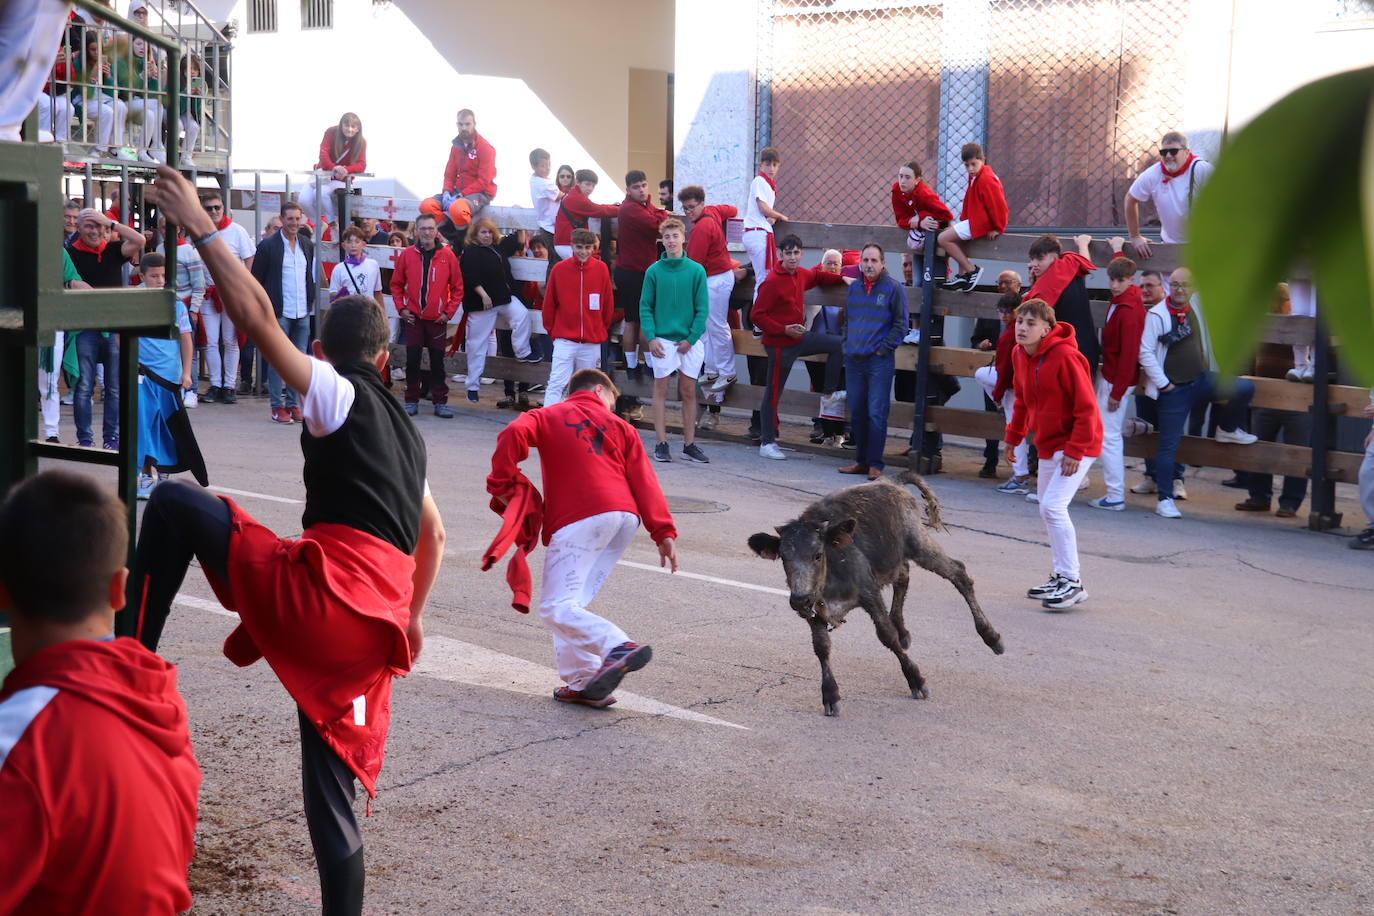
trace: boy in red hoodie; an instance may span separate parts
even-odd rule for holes
[[[1007,425],[1004,438],[1006,460],[1013,463],[1015,447],[1033,430],[1041,459],[1038,481],[1039,509],[1051,543],[1054,569],[1046,584],[1028,590],[1027,597],[1041,600],[1046,609],[1063,610],[1085,601],[1088,596],[1082,585],[1075,530],[1069,517],[1068,505],[1102,446],[1102,426],[1096,404],[1091,376],[1084,358],[1075,345],[1073,326],[1056,321],[1054,311],[1042,300],[1034,299],[1024,302],[1016,311],[1014,363],[1015,401],[1012,420]]]
[[[1116,256],[1108,265],[1108,279],[1112,297],[1106,321],[1102,331],[1102,354],[1101,373],[1096,384],[1096,393],[1103,429],[1101,463],[1106,492],[1104,496],[1088,501],[1091,507],[1124,512],[1123,420],[1126,412],[1121,406],[1132,393],[1139,375],[1139,347],[1145,323],[1145,311],[1141,290],[1134,284],[1135,262],[1121,255],[1119,243],[1115,248]]]
[[[1063,252],[1060,240],[1053,234],[1044,234],[1033,242],[1028,251],[1028,270],[1032,286],[1024,295],[1025,300],[1042,299],[1054,310],[1058,321],[1069,323],[1074,327],[1078,348],[1088,361],[1090,372],[1096,372],[1100,356],[1100,348],[1085,279],[1096,268],[1090,259],[1089,245],[1092,237],[1084,233],[1073,238],[1078,252]]]
[[[525,507],[520,524],[541,527],[546,550],[538,613],[552,635],[558,672],[566,683],[552,692],[555,700],[603,708],[615,702],[613,693],[627,672],[641,669],[653,656],[650,646],[633,643],[620,627],[587,609],[631,541],[641,521],[658,546],[661,564],[677,570],[674,523],[637,431],[613,413],[617,391],[606,374],[591,368],[578,371],[570,380],[568,398],[557,405],[522,414],[501,431],[486,484],[495,510],[504,512],[509,505]],[[544,493],[542,506],[533,485],[518,469],[533,447],[540,451]],[[515,549],[527,552],[534,547],[532,539]]]
[[[8,914],[174,914],[192,907],[186,872],[192,858],[200,771],[192,755],[185,704],[176,690],[175,668],[133,640],[112,636],[115,609],[124,604],[127,527],[122,505],[92,478],[65,471],[47,471],[14,486],[0,507],[0,608],[10,611],[13,656],[17,665],[0,687],[0,790],[4,799],[3,827],[0,831],[0,912]]]
[[[613,318],[614,295],[609,272],[604,262],[594,256],[597,243],[596,235],[588,229],[575,229],[570,234],[571,247],[569,257],[556,263],[550,272],[543,300],[542,317],[546,332],[553,341],[553,357],[546,389],[545,406],[555,405],[562,400],[564,390],[575,371],[597,367]]]
[[[590,169],[580,169],[575,172],[575,182],[560,203],[555,218],[555,230],[554,239],[555,251],[560,259],[572,258],[573,233],[576,229],[588,229],[590,218],[610,219],[619,216],[619,207],[615,205],[598,205],[589,200],[598,183],[598,175]]]
[[[736,381],[735,356],[729,320],[729,300],[735,284],[734,263],[726,247],[724,221],[736,217],[738,209],[730,205],[705,205],[705,189],[694,185],[683,188],[677,196],[684,213],[692,224],[686,247],[686,256],[703,267],[707,276],[708,308],[706,327],[703,381],[713,381],[712,390],[723,391]]]
[[[938,237],[938,242],[957,264],[957,275],[942,283],[942,288],[967,292],[974,289],[981,277],[982,268],[971,264],[958,242],[982,238],[995,239],[1006,230],[1009,213],[1002,184],[990,166],[986,164],[983,151],[979,144],[970,142],[961,147],[961,158],[969,178],[958,221],[945,228]]]

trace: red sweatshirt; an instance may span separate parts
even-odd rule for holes
[[[842,276],[800,266],[795,273],[788,273],[780,266],[770,272],[758,288],[755,302],[750,312],[751,321],[762,331],[762,342],[765,347],[787,347],[798,343],[800,339],[788,336],[785,330],[788,324],[804,324],[804,292],[819,285],[843,285]]]
[[[1065,252],[1059,256],[1051,266],[1035,280],[1031,287],[1023,296],[1023,301],[1040,298],[1053,308],[1065,290],[1076,276],[1088,276],[1096,267],[1087,259],[1075,252]]]
[[[897,182],[892,183],[891,198],[895,223],[900,229],[907,230],[913,229],[910,223],[913,218],[933,217],[943,223],[953,221],[953,214],[934,190],[923,181],[918,179],[915,186],[910,194],[903,192]]]
[[[1015,400],[1012,420],[1006,427],[1004,441],[1009,447],[1021,444],[1029,429],[1035,432],[1037,449],[1043,461],[1061,450],[1069,458],[1097,457],[1101,452],[1103,430],[1087,360],[1078,350],[1073,327],[1066,322],[1057,322],[1042,341],[1035,355],[1030,357],[1021,345],[1014,348],[1015,382]]]
[[[486,488],[491,495],[512,495],[519,474],[518,466],[534,447],[540,451],[544,491],[543,541],[546,545],[554,532],[569,524],[604,512],[621,511],[636,514],[655,543],[678,536],[673,520],[637,430],[608,410],[594,391],[578,391],[556,405],[521,414],[499,433]]]
[[[592,218],[613,218],[619,215],[619,205],[595,205],[574,183],[561,202],[555,216],[555,228],[554,241],[555,245],[571,245],[571,235],[575,228],[587,228],[587,221]]]
[[[546,331],[551,338],[571,340],[582,343],[600,343],[606,340],[613,319],[614,295],[609,271],[604,262],[597,258],[589,258],[585,263],[574,257],[559,261],[550,271],[543,301],[542,318]]]
[[[628,197],[619,205],[617,227],[617,255],[616,266],[625,270],[642,273],[658,259],[657,243],[659,226],[668,218],[668,211],[654,206],[650,202],[638,203]]]
[[[730,205],[708,205],[703,208],[703,215],[694,222],[686,246],[686,257],[702,265],[708,277],[714,276],[731,270],[734,263],[730,257],[726,245],[723,227],[724,220],[737,216],[737,208]]]
[[[186,873],[193,855],[200,771],[192,755],[185,704],[176,690],[175,668],[131,638],[108,641],[76,640],[51,645],[26,659],[8,675],[0,692],[0,793],[4,810],[0,832],[0,912],[7,914],[131,916],[180,913],[192,906]]]
[[[1015,334],[1015,322],[1005,326],[997,342],[995,362],[997,374],[997,381],[992,397],[993,402],[1000,405],[1005,394],[1009,390],[1013,390],[1013,384],[1015,372],[1013,353],[1016,347]]]
[[[366,140],[358,136],[346,142],[339,161],[332,159],[332,149],[334,137],[339,129],[335,126],[327,129],[321,142],[319,158],[315,166],[317,170],[331,170],[342,164],[348,172],[354,174],[366,171]],[[349,161],[355,143],[358,147],[355,156]]]
[[[1140,344],[1145,322],[1145,312],[1141,290],[1133,283],[1120,295],[1111,300],[1112,308],[1102,332],[1102,355],[1101,370],[1103,378],[1111,385],[1110,398],[1121,401],[1127,389],[1137,383],[1139,371],[1138,361]]]
[[[483,192],[494,197],[497,190],[495,182],[496,168],[494,148],[481,135],[475,133],[471,147],[464,147],[456,136],[453,140],[445,169],[443,191],[454,192],[461,196]]]
[[[976,176],[970,179],[963,201],[959,219],[969,221],[971,238],[977,239],[995,231],[1000,234],[1006,230],[1009,213],[1002,184],[990,166],[985,163]]]
[[[459,261],[447,245],[437,244],[429,264],[427,275],[424,266],[424,255],[417,245],[405,249],[396,257],[391,280],[391,292],[398,311],[409,311],[425,320],[448,320],[457,310],[463,298],[463,283]]]

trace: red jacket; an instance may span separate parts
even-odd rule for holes
[[[192,755],[185,704],[176,690],[175,668],[131,638],[110,641],[76,640],[54,644],[30,656],[8,675],[0,692],[0,798],[4,798],[0,834],[0,912],[7,914],[114,914],[179,914],[192,906],[186,873],[193,855],[200,771]]]
[[[349,173],[356,174],[366,171],[366,140],[360,137],[356,137],[351,141],[347,141],[340,160],[348,160],[352,147],[352,143],[358,143],[359,147],[351,161],[344,161],[336,162],[332,157],[332,147],[334,137],[338,130],[337,125],[327,129],[321,142],[319,158],[315,166],[317,170],[331,170],[342,164]]]
[[[627,197],[619,206],[617,220],[617,253],[616,266],[625,270],[642,273],[658,259],[657,243],[659,226],[668,218],[668,211],[654,206],[650,202],[638,203]]]
[[[990,166],[985,163],[976,177],[970,179],[963,201],[959,219],[969,221],[971,238],[976,239],[995,231],[1000,234],[1006,230],[1009,214],[1002,183]]]
[[[1066,322],[1057,322],[1042,341],[1034,356],[1028,355],[1023,347],[1014,348],[1015,380],[1015,400],[1012,420],[1006,427],[1004,442],[1010,446],[1021,444],[1029,429],[1035,432],[1037,449],[1043,461],[1061,450],[1069,458],[1097,457],[1101,452],[1103,430],[1087,360],[1078,350],[1073,327]]]
[[[1022,302],[1038,298],[1043,300],[1053,308],[1065,290],[1076,276],[1088,276],[1096,267],[1087,259],[1075,252],[1067,252],[1060,255],[1052,265],[1036,279],[1030,288],[1023,296]]]
[[[636,514],[655,543],[678,535],[666,502],[637,430],[608,410],[594,391],[578,391],[554,406],[521,414],[499,433],[486,490],[494,496],[512,496],[519,473],[518,466],[534,447],[540,451],[544,493],[543,540],[546,545],[554,532],[569,524],[604,512],[621,511]]]
[[[551,269],[546,286],[541,319],[550,338],[571,340],[582,343],[600,343],[606,340],[613,319],[614,297],[609,271],[604,262],[597,258],[590,258],[584,263],[573,257],[560,261]]]
[[[1119,296],[1111,300],[1113,308],[1102,331],[1102,376],[1111,385],[1110,398],[1120,401],[1124,397],[1126,389],[1137,384],[1139,372],[1139,348],[1145,322],[1145,312],[1141,290],[1133,283]]]
[[[472,147],[464,147],[456,136],[453,140],[445,169],[443,191],[455,192],[461,196],[478,193],[485,193],[494,197],[498,188],[495,182],[496,168],[494,148],[479,134],[475,132]]]
[[[594,204],[575,183],[568,191],[556,212],[554,241],[555,245],[570,245],[572,232],[577,228],[586,228],[588,220],[592,218],[613,218],[619,216],[619,206]]]
[[[750,312],[751,321],[762,333],[762,342],[765,347],[787,347],[798,343],[800,339],[787,336],[785,329],[788,324],[804,324],[804,292],[819,285],[843,285],[843,277],[811,268],[800,267],[790,275],[780,266],[770,272],[758,288],[755,301]]]
[[[391,282],[392,297],[398,311],[409,311],[425,320],[447,320],[453,316],[461,303],[464,293],[459,261],[450,248],[438,243],[429,265],[428,279],[424,276],[423,255],[417,244],[405,249],[395,259]],[[423,287],[425,296],[423,304],[420,297]]]
[[[727,250],[723,228],[724,221],[737,215],[737,208],[730,205],[711,205],[703,207],[703,215],[694,222],[686,246],[686,256],[702,265],[708,277],[714,276],[732,270],[734,263]]]
[[[504,507],[494,496],[489,505],[492,511],[502,516],[502,526],[484,553],[481,569],[486,572],[512,547],[516,548],[507,566],[506,579],[512,591],[512,607],[523,614],[529,612],[532,589],[532,581],[526,556],[537,545],[543,522],[543,499],[536,487],[522,474],[517,471],[509,492],[504,495],[506,502]]]
[[[998,340],[996,348],[995,364],[997,373],[997,380],[992,397],[993,402],[1000,406],[1005,393],[1009,390],[1013,390],[1013,383],[1015,372],[1013,353],[1016,347],[1015,334],[1015,321],[1005,326]]]
[[[891,198],[895,224],[903,230],[911,230],[910,221],[915,218],[933,217],[943,223],[951,222],[954,216],[935,191],[919,178],[910,194],[903,192],[897,182],[892,183]]]

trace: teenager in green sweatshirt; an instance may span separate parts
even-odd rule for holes
[[[659,229],[666,254],[646,270],[640,304],[642,336],[648,343],[655,380],[652,408],[657,442],[654,451],[655,461],[671,461],[664,415],[669,378],[676,371],[682,403],[684,444],[682,454],[686,460],[704,463],[710,461],[694,440],[696,405],[696,382],[704,363],[705,347],[702,338],[709,309],[706,274],[701,265],[685,257],[685,228],[679,220],[669,218]]]

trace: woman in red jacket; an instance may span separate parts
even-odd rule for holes
[[[917,161],[912,160],[899,167],[896,180],[891,187],[891,199],[895,223],[897,227],[908,231],[907,246],[909,250],[920,253],[924,251],[924,231],[941,229],[953,220],[953,214],[933,189],[923,181],[921,166]],[[913,256],[909,253],[903,253],[904,276],[908,285],[912,284],[913,270]]]
[[[334,190],[344,188],[347,176],[366,171],[366,142],[362,133],[361,121],[356,114],[349,112],[342,116],[337,126],[328,128],[323,135],[315,170],[330,172],[330,179],[321,181],[321,207],[325,221],[332,224],[338,222]],[[317,208],[315,180],[311,177],[298,198],[307,218],[319,225],[320,214]]]

